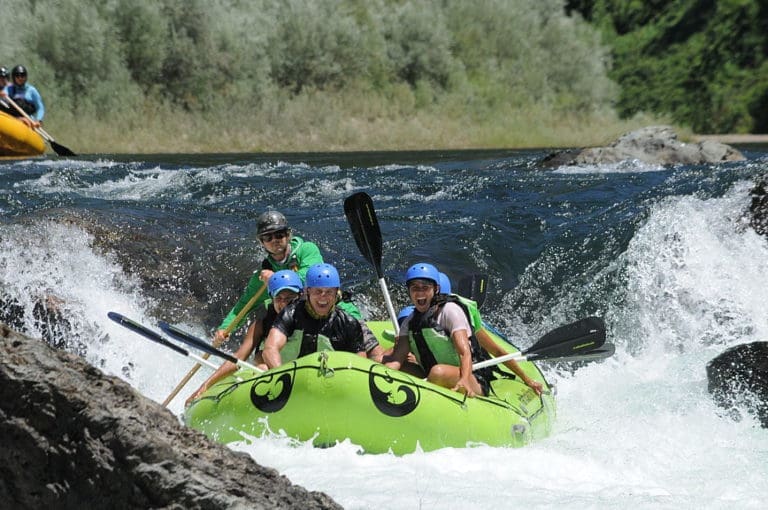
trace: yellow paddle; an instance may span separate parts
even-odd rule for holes
[[[226,338],[241,320],[251,309],[256,302],[262,295],[267,287],[264,283],[262,286],[245,306],[241,310],[230,324],[226,327],[224,337]],[[166,407],[195,374],[201,365],[197,363],[178,384],[161,405]],[[219,341],[215,340],[212,345],[215,347],[219,347],[223,340]],[[211,355],[207,352],[202,358],[207,360]]]

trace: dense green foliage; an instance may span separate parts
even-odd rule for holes
[[[97,122],[118,118],[151,123],[158,116],[191,114],[202,119],[225,112],[247,123],[247,112],[276,119],[293,104],[331,97],[340,99],[344,108],[357,108],[362,97],[384,106],[362,113],[370,118],[391,116],[403,118],[420,111],[478,120],[511,113],[516,109],[542,109],[551,114],[593,115],[610,112],[617,90],[607,75],[607,53],[598,35],[580,16],[566,16],[563,0],[312,0],[0,0],[0,26],[6,36],[0,50],[0,63],[7,66],[23,62],[30,70],[30,82],[40,88],[52,119],[88,118]]]
[[[568,8],[579,12],[603,31],[606,41],[613,49],[614,66],[611,75],[622,89],[616,106],[620,114],[629,116],[641,111],[667,113],[677,122],[692,127],[695,132],[768,132],[768,3],[756,0],[658,0],[638,1],[616,0],[569,0]]]

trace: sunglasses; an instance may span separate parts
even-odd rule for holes
[[[260,236],[260,240],[264,243],[270,242],[274,239],[281,240],[288,236],[288,232],[284,230],[282,231],[278,231],[273,233],[265,234]]]

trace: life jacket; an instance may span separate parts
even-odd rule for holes
[[[37,105],[32,102],[27,100],[26,95],[27,90],[26,86],[23,88],[19,88],[13,83],[7,86],[6,91],[9,97],[24,111],[29,115],[34,115],[37,110]]]
[[[263,335],[261,339],[257,339],[257,347],[254,351],[259,352],[263,350],[264,342],[278,314],[273,307],[271,298],[265,302],[261,305],[265,308],[264,315],[261,319]]]
[[[305,299],[299,299],[285,307],[275,321],[274,326],[287,335],[287,341],[280,354],[284,363],[312,353],[328,350],[336,350],[356,353],[366,351],[362,327],[359,321],[347,313],[337,308],[333,309],[327,318],[314,318],[307,309],[308,304]]]
[[[460,367],[460,358],[454,347],[450,334],[437,322],[436,317],[446,303],[454,303],[460,307],[467,318],[470,328],[469,340],[473,363],[489,359],[488,354],[480,346],[475,334],[469,309],[459,296],[440,294],[434,298],[428,310],[423,313],[414,310],[409,323],[409,342],[411,351],[415,354],[419,362],[427,374],[435,364],[446,364]]]

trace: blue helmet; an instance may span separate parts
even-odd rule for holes
[[[405,307],[398,313],[397,318],[398,324],[400,324],[401,325],[405,318],[406,318],[414,311],[415,307],[414,305],[410,305]]]
[[[291,270],[282,270],[274,273],[268,280],[268,291],[271,297],[273,298],[283,290],[287,289],[297,293],[300,293],[303,287],[301,280],[298,274]]]
[[[340,278],[338,272],[334,266],[326,263],[320,263],[310,267],[306,275],[306,288],[319,287],[340,288]]]
[[[434,265],[426,263],[416,263],[407,270],[405,277],[407,286],[412,279],[424,279],[433,281],[436,285],[440,285],[439,273],[437,269]]]
[[[440,292],[444,294],[451,294],[451,284],[450,280],[446,274],[439,272],[439,278]]]

